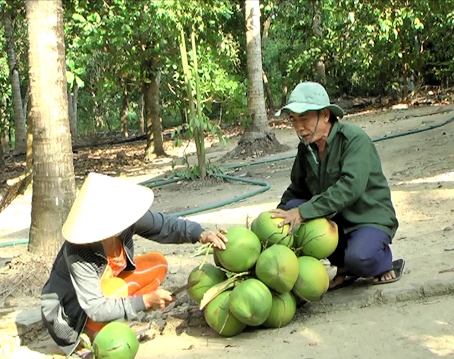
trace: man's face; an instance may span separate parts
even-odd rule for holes
[[[290,115],[293,127],[301,141],[307,145],[308,144],[316,142],[321,139],[326,132],[329,121],[329,110],[322,110],[320,111],[310,111],[300,114],[291,112]]]

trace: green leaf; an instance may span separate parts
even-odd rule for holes
[[[86,21],[86,20],[81,14],[75,13],[72,16],[73,20],[77,21],[81,23],[85,23]]]
[[[79,76],[75,76],[75,80],[78,87],[80,88],[84,87],[85,83]]]
[[[232,277],[228,279],[211,287],[204,295],[200,303],[200,305],[199,309],[202,310],[214,299],[220,294],[229,289],[234,287],[235,285],[239,280],[239,279],[235,277]]]
[[[67,83],[71,85],[73,84],[75,78],[74,74],[70,71],[66,71],[66,75]]]

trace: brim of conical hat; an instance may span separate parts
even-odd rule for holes
[[[76,198],[65,222],[62,228],[62,233],[64,238],[71,243],[80,244],[94,243],[113,236],[121,232],[133,224],[143,216],[150,207],[153,201],[154,197],[153,191],[149,188],[120,179],[96,173],[90,173],[84,182]]]

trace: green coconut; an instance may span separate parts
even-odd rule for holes
[[[284,293],[290,291],[293,287],[298,277],[299,269],[299,263],[296,254],[289,248],[284,245],[277,244],[268,248],[261,253],[257,261],[255,270],[257,278],[259,279],[270,288],[280,293]]]
[[[304,300],[312,302],[320,300],[329,287],[329,277],[328,272],[324,265],[317,259],[309,256],[303,256],[298,258],[299,266],[299,274],[295,284],[292,290],[295,295]]]
[[[214,331],[223,336],[229,337],[234,336],[240,333],[245,329],[246,325],[237,319],[229,310],[229,299],[232,291],[225,291],[214,298],[207,306],[204,312],[204,317],[207,323]]]
[[[225,272],[211,264],[205,263],[199,270],[199,266],[195,267],[191,272],[188,279],[188,282],[194,281],[198,281],[198,283],[189,289],[188,293],[193,300],[200,302],[206,292],[213,286],[225,280],[226,278]]]
[[[284,220],[281,218],[272,218],[272,213],[267,211],[262,213],[252,221],[251,225],[251,229],[259,238],[261,242],[268,246],[274,244],[281,244],[290,247],[293,245],[293,237],[292,233],[289,233],[290,226],[287,224],[281,227],[278,225]]]
[[[270,291],[266,285],[259,280],[254,278],[252,278],[244,281],[234,288],[230,296],[229,304],[229,308],[232,313],[237,319],[246,324],[252,326],[257,326],[263,324],[268,317],[272,306],[272,296]]]
[[[94,355],[96,359],[134,359],[139,349],[139,341],[131,328],[127,324],[120,322],[111,322],[103,327],[96,336],[93,342]]]
[[[216,254],[217,253],[213,251],[213,256],[214,264],[218,267],[222,267],[222,265],[219,260]]]
[[[228,233],[225,235],[228,240],[225,251],[215,247],[214,252],[221,265],[226,269],[233,272],[243,272],[248,270],[254,266],[261,251],[261,243],[258,237],[251,230],[246,227],[239,226],[235,226],[228,229]]]
[[[338,234],[338,227],[336,223],[325,218],[317,218],[308,221],[299,227],[298,231],[297,231],[295,247],[302,250],[301,251],[306,255],[319,259],[326,258],[334,252],[338,244],[339,235]]]
[[[283,327],[290,323],[294,316],[296,312],[297,301],[294,295],[290,291],[285,293],[272,293],[272,305],[270,313],[263,326],[271,328],[278,328]]]

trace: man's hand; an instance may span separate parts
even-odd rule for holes
[[[164,309],[169,303],[173,301],[172,297],[171,292],[168,291],[163,289],[157,289],[157,290],[150,293],[145,294],[143,297],[144,302],[146,307],[146,309]]]
[[[284,220],[278,225],[282,227],[287,224],[291,225],[290,226],[289,231],[290,234],[296,228],[303,222],[303,219],[300,213],[298,208],[294,208],[287,211],[280,209],[274,209],[269,211],[272,213],[272,218],[281,218]]]
[[[214,231],[211,231],[207,230],[201,233],[199,240],[202,244],[208,243],[212,243],[214,248],[215,247],[223,250],[226,248],[225,243],[229,242],[228,241],[224,234],[228,231],[222,228],[222,229]]]

